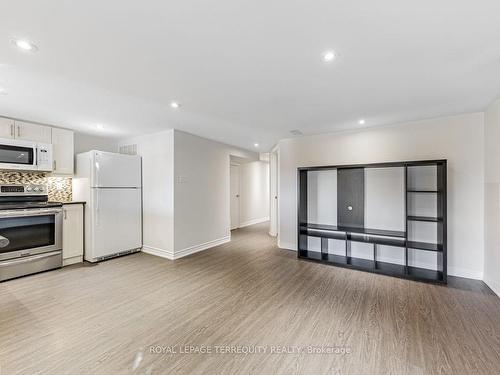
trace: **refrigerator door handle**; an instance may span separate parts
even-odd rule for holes
[[[99,226],[99,191],[100,190],[96,189],[96,203],[95,212],[96,222],[96,226]]]
[[[94,163],[95,171],[95,186],[97,187],[101,186],[99,184],[99,171],[100,167],[98,159],[98,154],[96,154]]]

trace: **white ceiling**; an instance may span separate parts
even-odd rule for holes
[[[365,117],[367,126],[481,110],[500,92],[500,2],[496,0],[425,0],[413,1],[391,0],[245,0],[142,0],[88,0],[82,1],[56,0],[0,1],[0,85],[8,90],[8,95],[0,95],[0,114],[117,137],[141,134],[172,127],[249,149],[258,141],[261,150],[267,149],[294,129],[310,134],[360,127],[357,119]],[[17,37],[29,38],[39,46],[37,53],[20,52],[9,41]],[[324,64],[321,54],[328,49],[335,49],[341,55],[334,63]],[[174,112],[169,106],[170,100],[178,100],[183,106]],[[96,123],[105,124],[105,130],[97,131]]]

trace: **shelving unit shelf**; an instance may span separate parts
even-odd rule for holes
[[[447,180],[447,160],[426,160],[354,165],[327,166],[298,168],[298,258],[330,265],[420,281],[443,283],[447,283],[447,215],[446,204]],[[404,168],[404,174],[404,230],[396,230],[380,228],[365,228],[364,223],[364,171],[369,168]],[[313,171],[337,170],[337,225],[312,223],[308,219],[308,174]],[[422,195],[431,202],[436,211],[431,215],[421,215],[414,212],[416,208],[409,205],[413,196]],[[426,269],[409,261],[409,252],[435,253],[436,265]],[[381,261],[379,255],[379,249],[386,246],[402,249],[404,259],[404,263]],[[430,225],[436,241],[426,241],[415,239],[412,226],[416,224]],[[351,243],[367,243],[373,245],[371,259],[351,255]],[[433,186],[420,187],[416,172],[419,167],[432,167]],[[330,240],[339,240],[344,242],[343,254],[331,253],[329,247]],[[321,251],[310,249],[309,238],[320,238]]]
[[[415,193],[419,194],[428,193],[435,194],[440,193],[439,191],[435,190],[407,190],[407,193]]]

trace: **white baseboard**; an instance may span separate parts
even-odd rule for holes
[[[64,259],[63,260],[63,267],[66,266],[78,263],[82,263],[83,261],[83,255],[79,256],[77,256]]]
[[[289,243],[282,241],[278,241],[278,247],[282,249],[289,250],[297,251],[297,246],[294,244]]]
[[[481,271],[476,271],[468,269],[458,267],[448,266],[448,274],[449,276],[453,276],[471,279],[477,280],[481,280],[483,279],[483,275]]]
[[[183,249],[174,252],[167,250],[144,245],[142,249],[143,252],[152,255],[164,258],[171,260],[175,260],[210,248],[229,242],[231,238],[230,236],[225,236],[225,237],[204,243],[196,245]]]
[[[154,247],[145,245],[143,245],[142,250],[142,252],[152,255],[164,258],[171,260],[174,260],[174,253],[171,251]]]
[[[239,228],[240,228],[256,224],[268,221],[271,219],[268,217],[262,217],[264,218],[252,219],[254,220],[245,221],[240,223]]]
[[[500,283],[498,283],[495,281],[487,277],[485,277],[483,281],[487,284],[490,289],[499,297],[500,297]]]
[[[228,236],[225,236],[225,237],[197,245],[192,246],[181,250],[175,251],[174,255],[174,259],[178,259],[198,252],[217,246],[221,245],[230,241],[232,237]]]

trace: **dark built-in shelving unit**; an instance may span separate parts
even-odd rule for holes
[[[426,160],[354,165],[327,166],[298,168],[298,258],[338,266],[415,280],[440,283],[447,283],[447,160]],[[404,231],[398,231],[379,228],[366,228],[364,224],[364,183],[364,171],[368,168],[404,168],[404,221]],[[337,191],[331,193],[337,195],[337,225],[310,223],[308,219],[308,174],[313,171],[337,170]],[[435,216],[423,216],[415,214],[416,207],[408,207],[413,195],[424,194],[427,199],[434,200]],[[436,252],[436,262],[435,269],[417,267],[409,263],[409,251],[420,252]],[[423,242],[412,239],[411,224],[415,222],[430,225],[435,234],[436,242]],[[400,248],[404,255],[404,264],[379,261],[379,245]],[[435,167],[434,186],[422,188],[419,184],[416,171],[420,167]],[[373,245],[371,259],[351,256],[351,242],[369,243]],[[345,248],[342,255],[329,253],[329,239],[345,241]],[[321,238],[321,251],[312,251],[309,247],[309,237]]]

